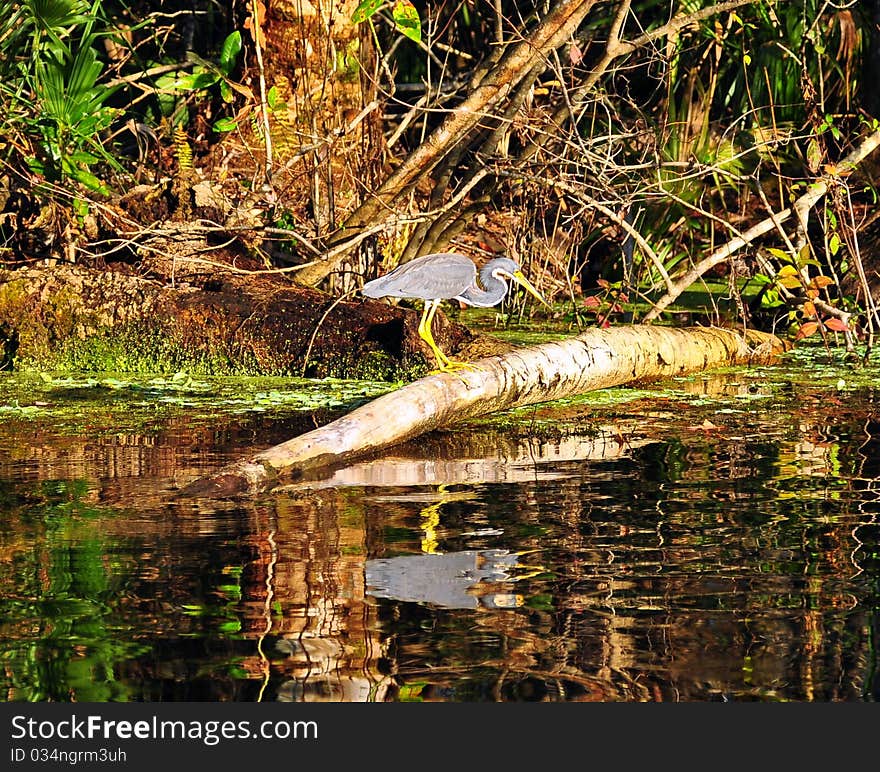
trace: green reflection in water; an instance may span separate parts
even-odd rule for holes
[[[60,700],[99,701],[126,700],[131,696],[128,688],[115,679],[116,665],[144,653],[149,647],[127,640],[129,629],[113,614],[113,604],[125,578],[125,567],[108,560],[113,545],[91,526],[105,513],[84,500],[90,486],[84,481],[44,481],[32,492],[35,499],[24,504],[16,497],[6,497],[3,508],[4,546],[15,545],[12,563],[5,561],[0,569],[0,581],[5,588],[16,588],[0,600],[0,617],[4,618],[0,650],[7,678],[7,689],[12,699],[33,701]]]
[[[213,413],[210,401],[223,389],[201,396],[191,393],[167,415],[159,409],[171,391],[97,387],[51,392],[70,411],[60,427],[45,408],[0,424],[0,649],[3,666],[0,687],[7,700],[259,699],[510,700],[876,700],[879,694],[877,639],[880,563],[880,433],[875,386],[839,387],[840,371],[820,370],[799,381],[784,368],[731,373],[727,380],[685,379],[611,400],[573,401],[508,414],[500,429],[491,422],[421,439],[363,467],[361,476],[247,502],[176,502],[170,494],[187,480],[251,450],[256,439],[291,434],[284,410],[316,418],[293,404],[265,412],[247,410],[242,394],[271,392],[242,384],[232,410]],[[415,576],[409,566],[383,575],[399,584],[381,594],[364,586],[366,567],[374,561],[427,556],[446,558],[452,571]],[[104,402],[93,411],[84,404],[95,394]],[[112,431],[118,418],[128,433]]]

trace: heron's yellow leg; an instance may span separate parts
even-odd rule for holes
[[[436,554],[439,543],[437,536],[437,530],[440,524],[440,510],[444,502],[441,500],[430,505],[421,510],[420,515],[420,527],[423,532],[423,536],[421,540],[421,548],[423,553],[430,554]]]
[[[428,344],[431,348],[438,362],[438,369],[431,372],[446,372],[464,369],[473,369],[474,366],[466,362],[462,362],[454,360],[447,356],[439,347],[434,340],[432,332],[432,327],[433,319],[441,300],[435,300],[426,302],[425,309],[418,330],[420,335]]]
[[[438,299],[431,301],[426,301],[425,306],[418,329],[419,335],[431,348],[438,362],[440,370],[450,369],[453,364],[452,360],[441,350],[434,340],[431,330],[433,319],[440,302]]]

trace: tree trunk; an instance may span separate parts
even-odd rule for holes
[[[443,158],[456,149],[487,116],[504,110],[505,105],[521,79],[527,76],[541,59],[570,39],[595,3],[595,0],[561,0],[527,38],[511,46],[468,96],[417,149],[408,155],[394,171],[346,220],[345,227],[333,240],[337,243],[351,237],[352,232],[357,232],[386,219],[393,213],[393,204],[402,196],[408,193],[419,178],[430,173]],[[315,286],[335,270],[344,258],[343,254],[317,260],[297,273],[297,281],[307,286]]]
[[[378,398],[330,424],[260,452],[250,458],[231,465],[186,489],[191,494],[230,495],[269,487],[279,476],[294,477],[314,469],[359,458],[435,429],[492,412],[563,398],[617,385],[683,374],[723,365],[769,363],[787,346],[773,335],[751,331],[744,336],[730,330],[715,328],[676,329],[635,326],[590,330],[574,338],[516,350],[504,355],[480,360],[470,370],[432,375]]]
[[[369,26],[351,21],[360,0],[278,0],[269,5],[263,61],[265,82],[276,90],[277,100],[268,110],[269,143],[265,143],[267,176],[284,201],[298,202],[302,208],[294,213],[304,221],[312,220],[315,229],[311,238],[324,237],[363,203],[362,196],[375,185],[384,173],[385,155],[382,114],[377,97],[376,53]]]

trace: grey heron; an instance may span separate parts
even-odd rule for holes
[[[520,285],[545,305],[549,304],[523,274],[518,262],[506,257],[497,257],[487,262],[479,271],[480,287],[477,281],[478,272],[475,263],[465,255],[454,253],[437,253],[426,255],[404,263],[385,275],[366,283],[361,291],[363,295],[370,298],[394,297],[424,300],[424,308],[418,330],[419,335],[431,348],[438,362],[439,370],[445,371],[468,366],[450,359],[435,343],[431,329],[434,316],[442,300],[454,299],[475,307],[489,307],[497,305],[508,292],[508,279]]]

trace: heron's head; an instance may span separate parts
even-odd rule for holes
[[[547,307],[551,306],[524,275],[519,264],[511,258],[505,257],[500,257],[489,261],[483,270],[496,279],[504,281],[509,280],[521,286]]]

